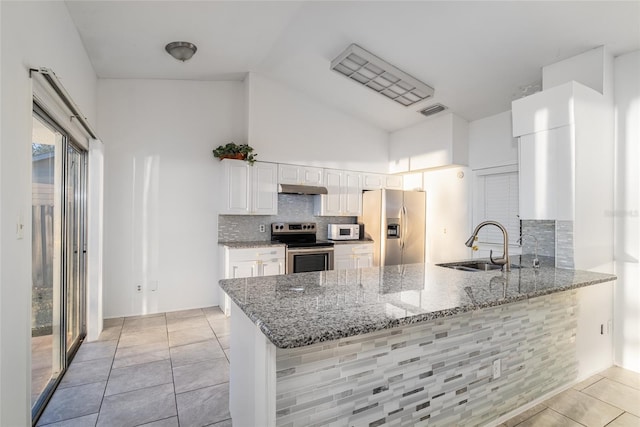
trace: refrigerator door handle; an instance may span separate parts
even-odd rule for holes
[[[405,237],[407,229],[407,210],[405,206],[403,206],[401,210],[401,248],[405,249],[404,248],[405,244]]]

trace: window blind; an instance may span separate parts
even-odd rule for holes
[[[509,240],[509,244],[517,244],[517,241],[520,236],[520,223],[518,215],[518,172],[504,172],[478,176],[478,193],[479,197],[478,204],[480,210],[478,219],[478,223],[487,220],[493,220],[502,224],[508,230]],[[481,243],[501,244],[504,240],[501,232],[497,227],[489,226],[483,228],[478,235],[478,242]]]

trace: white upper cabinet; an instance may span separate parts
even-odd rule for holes
[[[278,183],[281,184],[304,185],[321,186],[323,183],[323,169],[318,167],[312,167],[284,164],[278,164]]]
[[[399,175],[388,175],[386,176],[385,177],[385,183],[384,188],[387,189],[391,189],[402,190],[404,185],[403,180],[403,176]]]
[[[361,214],[362,208],[362,195],[361,174],[356,172],[345,171],[329,169],[324,169],[324,186],[326,186],[328,194],[317,197],[315,203],[315,214],[321,216],[357,216]]]
[[[390,175],[370,173],[362,173],[362,190],[392,189],[396,189],[403,190],[403,177],[400,175]]]
[[[389,172],[394,173],[410,172],[439,167],[455,165],[468,165],[468,157],[469,147],[468,140],[469,126],[467,121],[451,113],[442,113],[418,124],[391,133],[389,145]]]
[[[343,179],[344,183],[342,190],[344,200],[343,205],[343,211],[342,215],[349,216],[357,216],[362,214],[362,194],[361,177],[359,173],[349,172],[343,172]]]
[[[583,219],[589,210],[605,211],[611,203],[609,185],[612,181],[611,165],[613,161],[612,133],[608,124],[612,116],[607,111],[606,103],[600,93],[575,82],[561,85],[513,102],[513,134],[519,138],[519,214],[521,219],[534,220],[574,220],[580,210]]]
[[[520,167],[519,174],[519,215],[521,219],[552,220],[572,220],[574,216],[574,199],[573,134],[573,127],[568,125],[561,127],[520,136],[519,163]]]
[[[261,162],[256,162],[252,165],[244,161],[225,159],[223,163],[223,177],[222,190],[224,194],[224,202],[220,212],[222,214],[251,215],[277,215],[277,164]]]
[[[512,102],[512,112],[513,136],[516,137],[556,128],[574,123],[574,83],[569,83],[546,90]]]
[[[375,190],[385,188],[386,176],[382,174],[366,173],[362,173],[362,190]]]

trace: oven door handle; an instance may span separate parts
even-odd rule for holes
[[[291,249],[287,249],[288,253],[296,254],[305,253],[309,253],[311,252],[316,253],[333,252],[335,248],[329,247],[319,247],[317,248],[306,248],[296,249],[298,248]]]

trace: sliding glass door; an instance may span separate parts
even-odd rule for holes
[[[38,116],[34,114],[32,145],[32,340],[32,360],[31,399],[32,407],[37,404],[40,397],[46,394],[47,390],[58,378],[64,367],[60,344],[61,340],[61,328],[62,264],[62,249],[60,242],[62,231],[61,219],[62,215],[61,193],[62,187],[62,164],[64,135]]]
[[[32,367],[31,391],[32,417],[36,419],[57,385],[69,362],[84,336],[85,331],[86,185],[86,152],[75,146],[64,129],[60,127],[39,107],[35,107],[33,116],[32,149]]]
[[[68,356],[75,351],[80,339],[84,336],[85,328],[85,266],[86,250],[85,227],[85,190],[85,163],[86,153],[68,143],[65,161],[66,167],[65,212],[64,210],[66,248],[65,252],[66,264],[66,281],[65,288],[66,294],[64,311],[66,315],[66,352]]]

